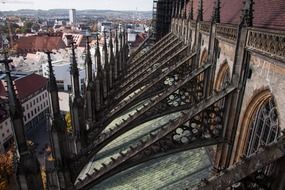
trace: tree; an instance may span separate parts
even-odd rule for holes
[[[66,129],[68,133],[72,133],[72,125],[71,116],[70,112],[67,112],[65,116],[66,125]]]
[[[5,154],[1,154],[0,157],[0,190],[4,190],[8,189],[9,179],[13,174],[13,151],[11,150]]]

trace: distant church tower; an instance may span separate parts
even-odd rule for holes
[[[76,9],[70,9],[69,12],[69,22],[71,25],[75,25],[76,23]]]

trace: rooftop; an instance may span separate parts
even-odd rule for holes
[[[25,101],[29,96],[35,93],[44,88],[46,88],[47,84],[47,79],[39,75],[35,74],[29,74],[29,73],[24,76],[24,74],[20,74],[18,78],[14,77],[14,79],[16,90],[17,93],[19,98],[21,101]],[[6,87],[6,82],[4,78],[3,77],[3,73],[2,75],[0,85],[0,97],[2,98],[6,98],[7,96]]]

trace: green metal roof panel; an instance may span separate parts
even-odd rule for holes
[[[113,190],[140,190],[171,189],[178,189],[195,186],[199,182],[201,178],[205,178],[208,176],[211,165],[209,158],[204,147],[199,149],[191,150],[173,154],[152,160],[131,168],[125,171],[115,175],[109,178],[97,185],[89,190],[106,190],[104,189]],[[183,179],[187,177],[187,182]]]
[[[171,119],[177,118],[180,114],[181,113],[174,113],[145,123],[127,132],[120,136],[110,143],[99,152],[93,158],[82,171],[79,176],[79,178],[83,179],[86,177],[86,173],[92,174],[94,170],[94,168],[99,169],[102,165],[100,164],[104,163],[106,164],[111,161],[111,157],[116,158],[119,156],[120,151],[126,152],[130,145],[136,145],[139,141],[141,139],[146,136],[151,132],[158,129],[163,125],[165,124]]]

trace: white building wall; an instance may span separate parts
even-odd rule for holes
[[[70,64],[68,63],[64,63],[62,64],[53,64],[54,75],[55,75],[57,82],[59,88],[63,88],[64,91],[68,91],[68,88],[71,88],[71,83],[70,68]],[[84,68],[79,68],[79,73],[80,86],[81,88],[84,83],[85,77],[85,72]],[[49,76],[49,71],[47,63],[42,65],[43,75],[44,77],[48,78]]]
[[[35,118],[41,113],[49,107],[48,91],[46,89],[35,96],[23,103],[22,103],[24,119],[24,123],[25,125],[29,122],[33,120]]]
[[[5,143],[13,138],[13,133],[12,128],[11,121],[10,117],[8,118],[2,122],[0,124],[0,153],[3,153],[5,151],[4,146]]]
[[[33,120],[41,114],[41,113],[49,108],[48,94],[48,90],[44,90],[23,103],[22,102],[23,113],[23,117],[24,125],[28,124],[29,122]],[[13,137],[13,133],[11,119],[9,116],[7,119],[0,123],[0,153],[3,153],[5,149],[4,150],[4,145],[7,141],[11,141]]]

